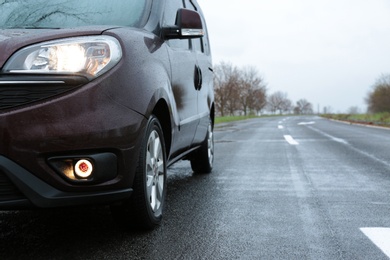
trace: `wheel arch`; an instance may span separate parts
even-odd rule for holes
[[[171,132],[172,124],[169,109],[167,102],[163,99],[160,99],[155,106],[152,112],[152,114],[156,116],[158,119],[162,128],[165,144],[167,157],[169,157],[170,152],[171,148],[172,136],[172,130]]]

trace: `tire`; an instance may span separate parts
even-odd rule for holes
[[[194,173],[203,174],[211,173],[213,167],[214,155],[214,138],[212,121],[210,120],[206,137],[200,148],[193,153],[191,158],[190,160],[192,169]]]
[[[167,169],[165,143],[161,126],[158,119],[153,115],[149,120],[141,147],[133,185],[133,193],[130,199],[119,205],[112,205],[111,209],[114,217],[123,228],[128,229],[134,229],[149,230],[153,229],[161,224],[166,194],[166,175]]]

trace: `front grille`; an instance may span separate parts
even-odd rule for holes
[[[27,87],[19,86],[0,86],[0,110],[7,109],[27,104],[54,96],[65,92],[69,90],[69,87],[64,87],[32,86]]]
[[[16,186],[12,183],[5,173],[0,170],[0,202],[5,201],[10,201],[14,200],[25,199],[24,195],[20,192]]]
[[[25,75],[0,75],[0,111],[3,110],[25,105],[30,103],[39,101],[58,95],[62,94],[84,84],[88,83],[88,79],[84,77],[75,75],[71,76],[55,76],[49,75],[45,76]]]

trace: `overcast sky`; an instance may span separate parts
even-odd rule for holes
[[[229,62],[239,67],[250,66],[256,67],[267,83],[269,94],[278,91],[286,92],[294,103],[303,97],[313,104],[316,113],[319,107],[322,112],[324,107],[331,107],[333,112],[346,112],[350,107],[357,106],[364,112],[366,108],[364,99],[378,77],[382,74],[390,73],[390,0],[384,0],[222,0],[198,0],[206,17],[212,49],[214,63]]]

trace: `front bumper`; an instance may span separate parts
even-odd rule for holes
[[[131,102],[135,97],[126,89],[132,87],[114,83],[113,79],[122,78],[114,70],[87,84],[81,80],[69,81],[67,76],[57,80],[65,82],[65,86],[59,93],[50,91],[57,87],[49,84],[40,85],[41,80],[48,80],[48,77],[41,78],[28,75],[18,80],[0,77],[0,90],[2,94],[0,100],[0,209],[44,208],[99,204],[105,204],[130,197],[141,140],[147,121],[145,117],[131,108]],[[84,181],[70,179],[60,171],[64,161],[65,165],[69,160],[93,156],[110,153],[116,157],[115,166],[107,169],[106,164],[96,164],[97,174],[94,178]],[[129,103],[122,103],[123,98]]]
[[[64,207],[91,204],[107,204],[112,202],[129,198],[132,192],[131,188],[108,191],[71,192],[67,192],[61,191],[50,185],[44,182],[17,164],[3,156],[0,156],[0,209],[7,209],[40,208]]]

